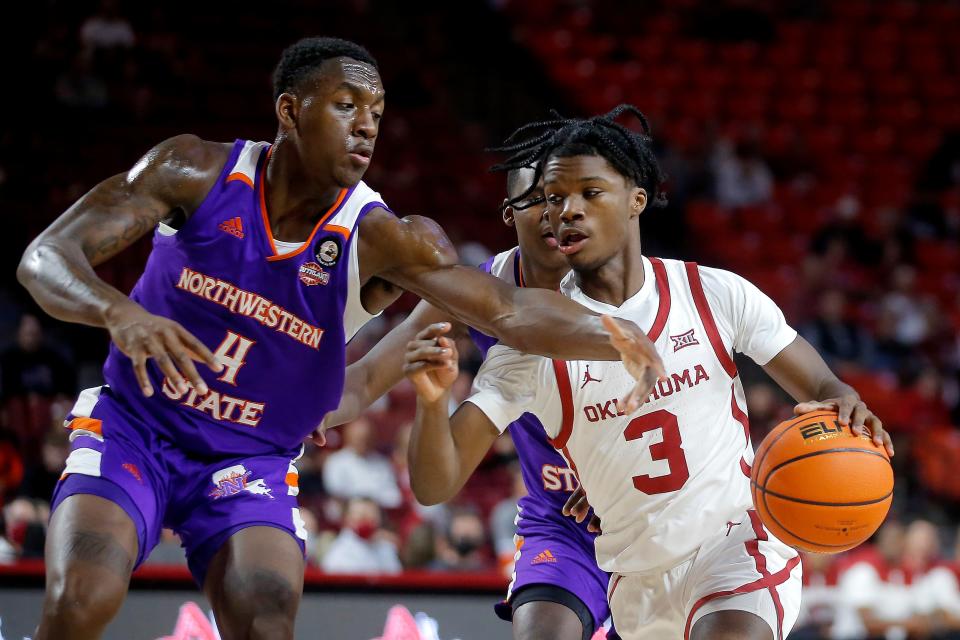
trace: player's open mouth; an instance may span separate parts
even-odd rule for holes
[[[365,166],[369,165],[372,155],[372,149],[364,146],[357,146],[348,153],[351,161],[358,165]]]
[[[559,244],[555,236],[551,231],[547,231],[541,236],[544,241],[546,245],[552,249],[558,249]]]
[[[588,238],[585,234],[574,228],[568,228],[560,231],[559,249],[563,254],[569,256],[581,250]]]

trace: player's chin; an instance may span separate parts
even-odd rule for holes
[[[366,171],[366,167],[360,168],[351,163],[349,163],[338,167],[334,174],[334,178],[337,184],[343,188],[351,188],[357,185],[362,179]]]

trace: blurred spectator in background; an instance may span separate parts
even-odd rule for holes
[[[80,29],[80,39],[83,45],[89,50],[109,50],[118,48],[125,49],[132,48],[135,43],[135,34],[131,23],[120,14],[120,8],[117,0],[101,0],[98,11],[84,21]]]
[[[95,110],[107,106],[109,96],[106,84],[94,71],[88,55],[79,51],[74,57],[69,68],[65,70],[57,77],[54,88],[54,96],[59,103],[66,107],[77,109]]]
[[[471,508],[457,507],[452,513],[445,535],[438,536],[436,558],[430,568],[439,571],[479,571],[490,568],[485,552],[486,534],[483,522],[478,513]]]
[[[398,573],[402,569],[395,543],[391,534],[382,529],[382,516],[378,504],[369,498],[352,498],[347,505],[342,528],[339,534],[327,550],[322,561],[322,569],[329,573],[352,573],[359,574]]]
[[[23,462],[14,441],[10,435],[0,432],[0,508],[4,505],[9,498],[13,496],[21,485],[24,473]]]
[[[16,498],[3,508],[3,514],[6,525],[6,537],[16,550],[19,557],[24,558],[43,558],[46,530],[46,526],[49,519],[49,504],[45,501]]]
[[[376,501],[381,507],[390,508],[399,506],[401,501],[400,491],[389,459],[373,450],[373,437],[372,424],[368,418],[361,417],[341,428],[345,447],[326,458],[323,470],[323,482],[328,493],[335,497],[346,499],[357,497],[365,497]]]
[[[41,448],[39,460],[34,459],[27,465],[19,492],[20,496],[49,501],[52,497],[54,488],[64,469],[66,460],[69,453],[69,437],[66,429],[61,425],[56,425],[50,428],[44,438]]]
[[[773,174],[755,144],[744,142],[734,145],[730,140],[722,139],[716,145],[712,161],[715,177],[716,198],[719,204],[726,208],[732,208],[763,204],[770,201],[773,194]]]
[[[514,559],[517,548],[516,534],[518,513],[517,503],[523,497],[527,495],[519,464],[514,462],[510,469],[513,482],[511,494],[498,503],[491,512],[490,521],[490,529],[498,565],[504,575],[509,577],[513,573]]]
[[[820,294],[815,317],[800,327],[800,334],[819,352],[830,367],[841,372],[846,369],[867,367],[873,360],[873,345],[869,335],[860,323],[850,319],[846,314],[847,298],[845,292],[839,289],[829,289]]]
[[[75,392],[75,377],[72,369],[58,352],[45,345],[43,330],[38,318],[31,314],[25,314],[21,317],[14,344],[0,354],[0,392],[4,398],[16,396],[25,396],[33,394],[51,398],[57,396],[72,397]]]

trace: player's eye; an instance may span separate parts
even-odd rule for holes
[[[584,197],[588,198],[592,198],[597,196],[601,194],[602,193],[600,190],[596,189],[589,189],[584,191]]]
[[[562,203],[563,199],[560,195],[552,194],[548,196],[547,195],[546,199],[549,204],[554,204],[554,205]]]
[[[339,103],[336,103],[337,108],[342,111],[348,111],[354,108],[354,105],[351,103],[341,102],[337,102]]]

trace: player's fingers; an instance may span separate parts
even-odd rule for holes
[[[853,396],[848,396],[846,395],[839,398],[838,407],[838,419],[841,425],[849,425],[853,411],[859,401],[859,399]]]
[[[164,375],[172,386],[180,392],[185,393],[188,389],[187,384],[183,377],[174,365],[172,360],[167,352],[164,344],[155,336],[151,335],[147,340],[146,344],[148,353],[158,365]]]
[[[829,400],[825,401],[815,401],[801,402],[794,407],[794,415],[800,415],[814,411],[823,410],[833,410],[837,409],[837,403],[833,400]]]
[[[205,363],[212,370],[216,372],[221,372],[225,366],[218,361],[216,357],[201,341],[179,324],[175,325],[177,335],[189,351],[192,359]]]
[[[427,360],[445,362],[453,357],[450,350],[435,346],[430,342],[412,350],[408,349],[405,355],[406,362],[413,362]]]
[[[626,414],[630,414],[637,410],[643,403],[649,395],[652,388],[652,384],[647,384],[642,381],[638,381],[633,387],[628,394],[621,399],[619,404],[623,409]]]
[[[568,498],[564,504],[561,511],[564,516],[570,516],[573,506],[586,494],[582,487],[577,487]]]
[[[865,421],[872,414],[867,407],[862,401],[857,401],[854,405],[850,417],[850,423],[851,431],[857,435],[862,435],[865,431]],[[879,437],[873,438],[878,447],[881,443]]]
[[[883,443],[886,450],[888,454],[891,458],[895,455],[894,447],[889,433],[884,430],[882,434]]]
[[[146,370],[146,365],[147,355],[142,348],[136,348],[130,356],[138,383],[144,396],[149,397],[153,395],[153,388]]]
[[[444,322],[440,323],[435,323],[426,327],[419,332],[416,337],[419,340],[432,340],[440,336],[445,333],[449,332],[451,327],[450,323]]]
[[[599,517],[595,515],[593,515],[587,527],[589,532],[596,533],[601,533],[601,521]]]
[[[874,444],[885,447],[889,455],[893,456],[893,449],[892,442],[888,434],[883,427],[882,421],[875,415],[871,411],[865,419],[865,425],[870,431]]]
[[[168,353],[171,355],[179,370],[183,375],[197,391],[201,395],[206,395],[208,392],[208,387],[196,368],[193,360],[190,356],[185,346],[179,339],[178,335],[173,332],[169,332],[166,336],[166,345]]]

